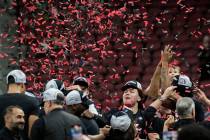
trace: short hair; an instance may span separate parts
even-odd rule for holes
[[[16,109],[24,110],[19,106],[17,105],[13,106],[15,105],[11,105],[9,106],[5,109],[3,113],[4,115],[4,116],[8,114],[13,112],[13,109],[18,108]]]
[[[193,100],[191,98],[187,97],[182,97],[184,98],[179,99],[176,104],[176,110],[179,116],[181,117],[185,117],[192,114],[192,112],[195,108],[195,104]]]
[[[23,109],[20,106],[17,106],[17,105],[14,106],[14,105],[11,105],[9,106],[3,111],[3,117],[5,117],[6,115],[11,114],[13,112],[13,109],[17,108],[16,109],[19,109],[23,111]],[[3,124],[5,124],[5,120],[4,120],[4,123]],[[5,118],[4,119],[5,119]]]
[[[210,140],[210,134],[209,136],[210,131],[206,128],[200,125],[196,124],[189,124],[191,125],[187,125],[180,129],[180,131],[178,131],[178,139],[176,140],[199,140],[197,139],[206,140]]]

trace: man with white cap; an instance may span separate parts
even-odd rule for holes
[[[111,116],[110,125],[111,125],[111,129],[108,136],[107,136],[105,140],[134,140],[135,136],[135,129],[134,124],[128,114],[122,111],[118,111],[120,112],[117,112]]]
[[[30,133],[31,128],[34,122],[38,119],[39,111],[39,103],[35,98],[25,95],[25,90],[26,76],[23,71],[19,70],[12,70],[7,76],[7,80],[6,78],[7,84],[7,94],[1,95],[0,98],[0,128],[2,128],[4,123],[3,122],[3,116],[2,112],[9,106],[13,105],[14,106],[20,106],[23,110],[25,115],[26,121],[24,129],[24,139],[28,140],[28,136]]]
[[[65,86],[63,81],[56,79],[50,79],[52,80],[48,81],[45,87],[45,91],[46,90],[50,88],[54,88],[59,90],[63,92],[65,96],[68,92],[65,90]]]
[[[63,93],[59,90],[54,88],[50,88],[43,93],[44,109],[46,114],[47,115],[42,118],[38,119],[34,124],[32,128],[31,135],[31,140],[64,140],[70,136],[68,135],[72,128],[77,125],[80,126],[81,124],[81,122],[79,118],[73,115],[68,113],[63,110],[63,106],[65,102],[65,97]]]
[[[66,95],[66,99],[67,111],[74,114],[74,115],[78,116],[86,128],[86,131],[88,135],[95,135],[99,134],[99,128],[95,120],[91,118],[88,118],[83,115],[83,112],[88,109],[90,102],[90,100],[85,97],[81,96],[84,94],[82,92],[77,90],[72,90],[74,91],[69,92],[67,96]]]

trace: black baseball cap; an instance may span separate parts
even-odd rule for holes
[[[89,85],[87,79],[84,77],[78,77],[73,80],[73,85],[80,85],[86,87],[90,86]]]
[[[192,97],[193,95],[193,83],[189,77],[185,75],[176,75],[178,76],[174,76],[172,81],[172,85],[174,86],[178,86],[177,87],[175,90],[181,95],[179,96],[186,97]]]
[[[137,81],[134,80],[126,82],[126,84],[122,87],[122,91],[124,91],[129,88],[132,88],[142,91],[142,87],[140,83]]]

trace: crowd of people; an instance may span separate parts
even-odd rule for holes
[[[62,81],[55,79],[50,80],[46,83],[45,90],[42,94],[41,99],[26,91],[26,76],[22,70],[13,70],[6,76],[7,88],[7,93],[0,96],[0,140],[137,140],[142,139],[155,140],[159,139],[168,140],[195,140],[199,139],[206,140],[210,140],[210,123],[205,120],[205,112],[210,105],[210,101],[202,90],[186,75],[181,74],[181,69],[177,66],[171,65],[170,63],[173,56],[172,46],[166,46],[161,53],[161,60],[157,66],[150,83],[146,89],[142,89],[142,84],[134,80],[126,82],[122,88],[122,103],[118,108],[114,108],[107,112],[101,112],[95,107],[94,103],[91,99],[90,93],[88,89],[89,83],[85,77],[76,77],[70,87],[66,87]]]

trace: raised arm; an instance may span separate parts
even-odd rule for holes
[[[171,50],[172,48],[173,47],[168,45],[163,49],[165,50],[161,52],[162,56],[161,60],[162,62],[161,77],[161,87],[162,91],[165,91],[168,86],[169,88],[170,84],[170,79],[168,74],[169,68],[169,62],[172,57],[172,55],[173,55]]]
[[[176,93],[176,91],[174,89],[177,87],[175,86],[171,86],[169,87],[165,90],[165,91],[163,95],[161,95],[161,97],[155,100],[150,106],[154,107],[157,111],[158,110],[162,104],[162,102],[166,100],[167,98],[175,95]]]
[[[161,65],[161,61],[160,61],[156,68],[156,69],[153,75],[149,85],[144,92],[144,94],[149,96],[152,97],[158,97],[160,89],[160,81],[161,67],[162,63]]]

